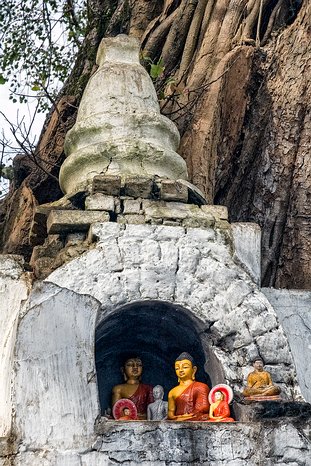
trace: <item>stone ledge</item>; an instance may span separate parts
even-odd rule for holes
[[[102,211],[80,211],[52,210],[49,215],[47,221],[47,228],[48,234],[68,233],[73,232],[87,231],[91,224],[101,222],[108,222],[110,218],[109,213]]]
[[[214,227],[221,230],[226,230],[231,227],[227,220],[228,216],[227,208],[223,206],[200,206],[193,204],[187,204],[183,202],[144,199],[140,198],[135,199],[124,196],[120,198],[97,192],[87,197],[85,203],[85,211],[81,210],[63,210],[59,209],[50,211],[47,223],[48,234],[75,232],[76,231],[86,231],[89,225],[93,223],[112,221],[123,224],[147,224],[173,226],[182,226],[188,228],[207,228]]]
[[[220,423],[198,422],[148,421],[100,421],[96,428],[98,436],[93,448],[100,454],[106,454],[111,461],[121,462],[126,464],[201,465],[218,466],[222,464],[237,466],[257,466],[288,463],[288,457],[296,461],[289,464],[306,464],[305,460],[311,452],[311,442],[308,434],[310,427],[308,421],[296,422],[284,419],[279,421]],[[162,446],[155,449],[155,445]]]

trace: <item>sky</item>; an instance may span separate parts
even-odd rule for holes
[[[0,86],[0,111],[4,113],[7,119],[14,125],[24,117],[25,126],[28,127],[32,117],[31,116],[34,112],[36,104],[36,99],[31,99],[29,104],[25,104],[13,103],[9,98],[9,86],[5,84]],[[0,138],[3,139],[3,133],[5,138],[9,140],[11,145],[17,148],[17,143],[15,142],[9,124],[0,112]],[[45,118],[45,114],[39,113],[36,117],[30,136],[32,141],[38,141]],[[0,177],[0,199],[5,194],[8,188],[8,181]],[[3,162],[7,165],[12,165],[12,154],[6,152]],[[2,155],[2,143],[0,149]]]
[[[36,103],[36,98],[30,100],[29,104],[25,104],[13,103],[9,98],[9,86],[5,84],[0,86],[0,111],[4,113],[7,119],[12,123],[16,125],[17,121],[21,121],[22,117],[24,117],[25,124],[27,125],[31,122],[31,117],[35,109]],[[45,114],[39,113],[36,117],[35,124],[33,125],[32,136],[38,139],[45,119]],[[1,135],[3,130],[6,137],[13,141],[12,132],[11,134],[10,125],[6,121],[4,117],[0,113],[0,121]]]

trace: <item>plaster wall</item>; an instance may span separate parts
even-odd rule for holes
[[[264,288],[262,290],[277,313],[279,320],[287,336],[292,352],[296,367],[299,384],[302,392],[306,400],[311,403],[311,367],[310,363],[311,359],[311,292],[306,291]]]
[[[11,395],[11,391],[13,367],[13,360],[14,348],[16,340],[16,331],[19,314],[23,301],[27,299],[29,285],[27,276],[23,271],[22,258],[15,256],[0,255],[0,375],[0,437],[6,437],[10,434],[12,413]]]
[[[23,449],[65,449],[82,448],[89,443],[94,431],[94,421],[100,413],[98,400],[94,359],[94,333],[95,321],[98,310],[98,303],[90,297],[77,294],[53,285],[43,284],[33,291],[27,309],[19,326],[16,347],[15,369],[16,375],[13,401],[16,414],[15,425],[15,432],[18,438],[23,439]]]

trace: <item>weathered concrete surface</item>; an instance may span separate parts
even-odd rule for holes
[[[94,299],[45,283],[32,293],[31,298],[18,328],[16,348],[15,368],[16,378],[13,400],[15,413],[15,433],[18,442],[22,441],[24,449],[36,450],[55,449],[64,450],[77,448],[82,449],[91,442],[95,420],[99,413],[99,407],[95,372],[94,349],[94,333],[95,321],[98,310],[98,304]]]
[[[0,255],[0,375],[0,437],[6,437],[10,434],[12,415],[11,392],[13,369],[13,360],[14,348],[16,340],[16,330],[18,318],[23,301],[27,299],[29,288],[29,277],[23,272],[23,259],[19,256]]]
[[[250,369],[248,361],[259,353],[263,356],[275,382],[281,386],[284,396],[292,399],[299,395],[292,356],[285,336],[272,307],[266,298],[258,289],[247,273],[234,261],[230,235],[216,229],[198,229],[149,225],[121,225],[113,223],[92,225],[92,235],[98,239],[97,247],[52,273],[46,280],[79,293],[93,296],[102,303],[102,310],[98,318],[98,324],[120,307],[127,304],[147,300],[157,300],[175,303],[186,309],[202,323],[202,336],[205,346],[210,348],[223,370],[225,380],[238,392],[242,389],[246,376]],[[223,381],[212,380],[213,384]]]
[[[231,423],[223,424],[155,422],[135,423],[125,423],[117,425],[108,422],[102,426],[102,437],[97,439],[97,449],[109,457],[112,464],[136,465],[140,464],[153,465],[171,465],[252,466],[297,465],[306,466],[310,464],[311,453],[310,424],[306,422],[296,424],[283,420],[278,422],[250,423]]]
[[[293,422],[286,420],[257,423],[234,423],[221,424],[199,423],[143,422],[107,422],[99,427],[96,441],[90,443],[89,448],[79,451],[75,450],[59,451],[51,449],[36,451],[21,451],[13,460],[13,465],[20,466],[110,466],[120,464],[127,466],[185,466],[189,465],[198,466],[202,465],[211,466],[273,466],[278,465],[285,466],[309,466],[311,454],[310,427],[310,422]]]
[[[241,222],[239,223],[232,223],[231,227],[236,258],[243,264],[257,285],[261,285],[261,230],[258,224],[252,223]]]
[[[150,77],[139,61],[139,43],[135,38],[122,35],[114,38],[104,38],[99,47],[96,61],[99,67],[89,80],[80,104],[75,125],[66,135],[65,150],[67,157],[60,170],[60,184],[64,193],[73,193],[81,190],[91,183],[94,176],[101,174],[116,175],[156,175],[176,179],[180,178],[187,179],[186,163],[176,151],[179,144],[179,134],[175,125],[166,117],[161,115],[156,93]]]
[[[280,290],[269,288],[262,288],[263,292],[276,311],[276,312],[289,341],[296,367],[299,384],[306,401],[311,402],[311,309],[311,292],[294,290]]]

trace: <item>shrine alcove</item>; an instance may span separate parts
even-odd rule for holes
[[[177,384],[177,380],[174,370],[174,361],[181,352],[186,351],[193,356],[198,367],[196,379],[206,383],[211,386],[210,376],[204,371],[208,357],[208,349],[204,347],[204,336],[202,339],[202,324],[187,310],[181,307],[170,303],[158,301],[144,301],[130,304],[118,309],[100,322],[96,329],[95,342],[95,355],[98,387],[101,409],[103,413],[111,405],[111,392],[113,386],[124,382],[120,368],[127,358],[137,356],[143,360],[143,373],[142,382],[154,385],[159,384],[164,387],[166,400],[169,390]]]

